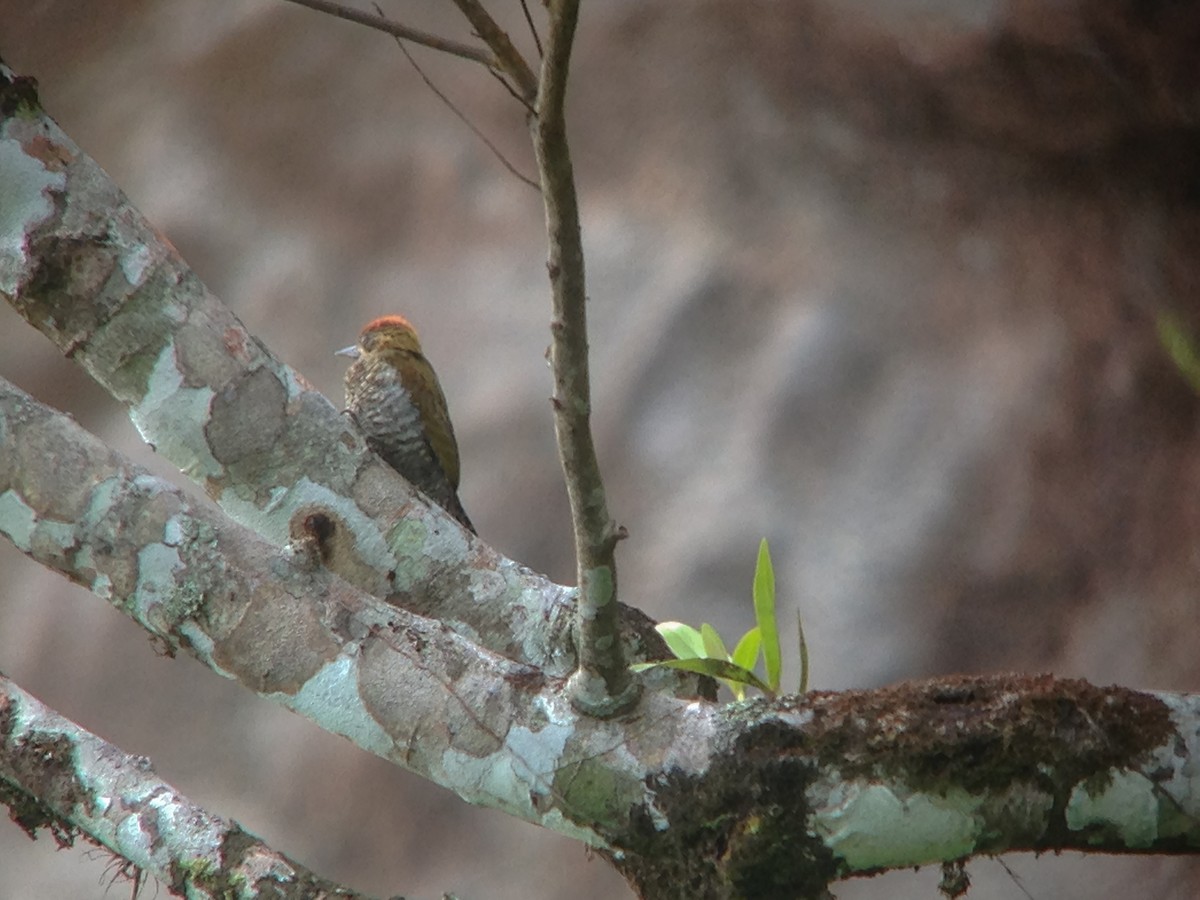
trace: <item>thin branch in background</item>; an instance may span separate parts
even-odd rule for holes
[[[539,35],[527,4],[526,0],[520,0],[520,4],[538,53],[539,59],[544,57],[543,47]]]
[[[1021,879],[1007,863],[999,856],[992,857],[1005,871],[1016,886],[1024,895],[1029,900],[1036,900],[1025,886]]]
[[[494,55],[484,48],[447,39],[389,20],[381,14],[375,15],[329,0],[286,0],[298,5],[366,26],[409,41],[465,59],[480,63],[492,70],[502,67]]]
[[[536,117],[536,111],[532,103],[520,94],[502,74],[489,68],[489,73],[501,84],[508,93],[524,106],[527,112],[531,118]]]
[[[435,85],[418,63],[399,36],[395,36],[396,44],[426,85],[460,121],[464,123],[472,132],[491,152],[508,171],[517,179],[540,193],[540,185],[520,172],[465,114]],[[382,18],[382,10],[376,2],[373,6]],[[492,71],[494,75],[507,85],[497,72]]]

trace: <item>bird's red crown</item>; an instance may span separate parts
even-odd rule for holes
[[[392,314],[379,317],[371,321],[363,328],[362,333],[365,334],[369,332],[391,329],[402,329],[410,331],[415,335],[416,331],[415,327],[403,316],[396,314]]]

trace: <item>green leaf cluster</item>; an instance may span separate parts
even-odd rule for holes
[[[774,573],[767,542],[764,538],[760,544],[753,580],[752,597],[756,624],[739,639],[731,653],[715,628],[710,623],[702,623],[699,629],[681,622],[663,622],[656,626],[676,659],[652,663],[639,663],[631,667],[635,672],[655,668],[679,669],[713,677],[727,685],[737,700],[744,699],[747,687],[754,688],[773,698],[780,689],[782,670]],[[801,626],[800,639],[802,669],[800,691],[806,691],[808,667],[807,650]],[[761,656],[764,675],[755,674]]]

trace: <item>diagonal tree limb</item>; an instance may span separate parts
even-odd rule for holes
[[[312,517],[296,522],[296,538],[282,551],[208,505],[192,503],[184,494],[134,464],[71,421],[0,379],[0,532],[28,556],[102,596],[174,651],[186,651],[209,667],[373,753],[453,790],[470,803],[497,808],[601,847],[607,846],[613,795],[572,790],[557,779],[584,764],[630,804],[650,802],[645,782],[667,758],[680,758],[670,742],[686,720],[700,744],[716,706],[691,706],[658,693],[637,724],[614,725],[575,715],[563,691],[564,680],[488,652],[443,626],[368,596],[328,571]]]
[[[1182,853],[1200,847],[1200,696],[1148,693],[1037,676],[945,679],[876,691],[824,693],[724,707],[680,703],[652,693],[629,718],[606,722],[574,715],[557,679],[487,653],[439,626],[377,603],[327,573],[325,529],[299,507],[282,519],[296,528],[290,559],[242,530],[220,537],[228,522],[194,515],[156,479],[118,477],[65,436],[68,424],[10,391],[0,435],[0,529],[33,557],[129,607],[148,626],[298,710],[329,711],[333,731],[360,735],[410,766],[462,776],[472,802],[487,802],[597,844],[645,894],[744,895],[759,887],[800,898],[823,896],[831,878],[1012,850],[1078,849],[1105,852]],[[29,85],[0,70],[0,289],[61,344],[100,371],[144,413],[143,425],[152,433],[165,398],[191,400],[202,430],[180,423],[185,449],[198,440],[221,466],[203,478],[216,495],[230,494],[272,523],[271,490],[261,500],[253,486],[276,483],[257,470],[294,461],[274,459],[270,443],[230,435],[268,425],[272,439],[288,437],[278,417],[239,424],[245,398],[273,394],[248,377],[264,371],[291,391],[282,405],[322,416],[298,381],[292,385],[233,318],[197,302],[160,316],[156,302],[173,298],[165,252],[136,240],[139,220],[106,181],[77,167],[79,156],[41,116]],[[79,204],[67,184],[86,178],[110,206]],[[368,509],[381,494],[349,479]],[[159,291],[128,297],[125,287],[147,282]],[[172,285],[194,301],[194,275]],[[325,443],[333,470],[349,464]],[[159,319],[181,314],[173,329],[159,330]],[[421,528],[441,525],[413,513]],[[216,342],[200,335],[218,325]],[[405,586],[423,582],[407,570]]]
[[[588,842],[616,864],[644,895],[668,894],[685,872],[691,895],[738,897],[765,878],[780,894],[818,898],[836,877],[1014,850],[1078,849],[1105,852],[1193,852],[1200,843],[1200,696],[1147,693],[1038,676],[945,679],[873,691],[826,693],[722,707],[678,701],[651,691],[631,716],[607,720],[574,714],[561,680],[486,652],[443,627],[360,593],[319,564],[322,549],[303,522],[287,554],[139,470],[69,420],[6,385],[0,385],[0,532],[31,557],[100,593],[166,642],[371,751],[452,788],[470,802],[490,805]]]
[[[1011,850],[1081,849],[1108,852],[1193,852],[1200,843],[1200,696],[1145,693],[1041,676],[943,679],[874,691],[827,693],[722,707],[682,702],[651,692],[632,715],[606,720],[574,714],[562,680],[489,654],[441,626],[370,598],[328,573],[302,538],[284,553],[135,468],[66,418],[8,387],[0,396],[0,530],[31,557],[100,593],[158,637],[363,747],[453,789],[470,802],[494,807],[590,843],[617,865],[645,896],[675,895],[684,872],[691,896],[742,897],[766,879],[781,896],[820,897],[832,879]],[[11,729],[11,719],[0,714],[0,733]]]
[[[209,813],[156,776],[148,759],[130,755],[54,712],[8,679],[0,675],[0,787],[9,786],[17,795],[0,790],[0,802],[6,802],[14,819],[33,835],[38,827],[51,827],[61,842],[71,840],[74,829],[161,882],[172,894],[197,898],[336,898],[367,900],[363,895],[320,878],[243,830],[236,822]]]
[[[231,516],[280,546],[290,540],[295,519],[320,511],[333,526],[324,564],[363,590],[455,624],[489,649],[552,674],[569,674],[576,665],[569,639],[574,609],[572,591],[536,575],[467,534],[442,509],[419,498],[408,483],[368,451],[359,431],[300,375],[277,360],[200,281],[95,163],[41,110],[31,84],[0,65],[0,175],[5,201],[0,221],[0,294],[126,407],[144,439],[207,491]],[[623,633],[637,659],[662,658],[666,650],[646,615],[622,607]],[[662,681],[658,688],[695,694],[696,681]]]

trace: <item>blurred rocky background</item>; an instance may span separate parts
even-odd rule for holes
[[[1164,350],[1156,329],[1166,315],[1200,335],[1200,4],[1127,0],[829,0],[610,0],[583,5],[570,111],[588,257],[597,439],[613,512],[632,534],[620,549],[622,597],[659,619],[710,620],[729,635],[749,627],[749,583],[759,537],[770,539],[783,603],[804,610],[816,688],[867,686],[949,672],[1042,671],[1149,688],[1200,689],[1200,401]],[[38,78],[45,107],[105,168],[261,339],[340,404],[343,363],[331,355],[376,314],[404,311],[418,326],[446,390],[463,451],[463,501],[487,541],[558,580],[571,579],[571,542],[547,399],[548,302],[540,202],[429,92],[388,37],[274,0],[0,0],[0,55],[19,72]],[[136,625],[40,568],[0,545],[0,668],[48,703],[131,752],[150,755],[164,778],[324,874],[381,896],[625,898],[624,882],[576,844],[460,801],[251,696],[187,660],[161,659]],[[1197,861],[1017,856],[970,864],[974,898],[1194,898],[1200,890]],[[0,310],[0,373],[166,475],[117,406],[6,307]],[[124,896],[104,853],[55,849],[0,821],[0,898]],[[437,84],[527,173],[533,170],[521,108],[477,66],[414,50]],[[933,898],[939,873],[930,869],[844,884],[841,898]],[[469,37],[450,4],[385,3],[389,15],[452,37]],[[515,0],[499,0],[514,36],[533,54]]]

